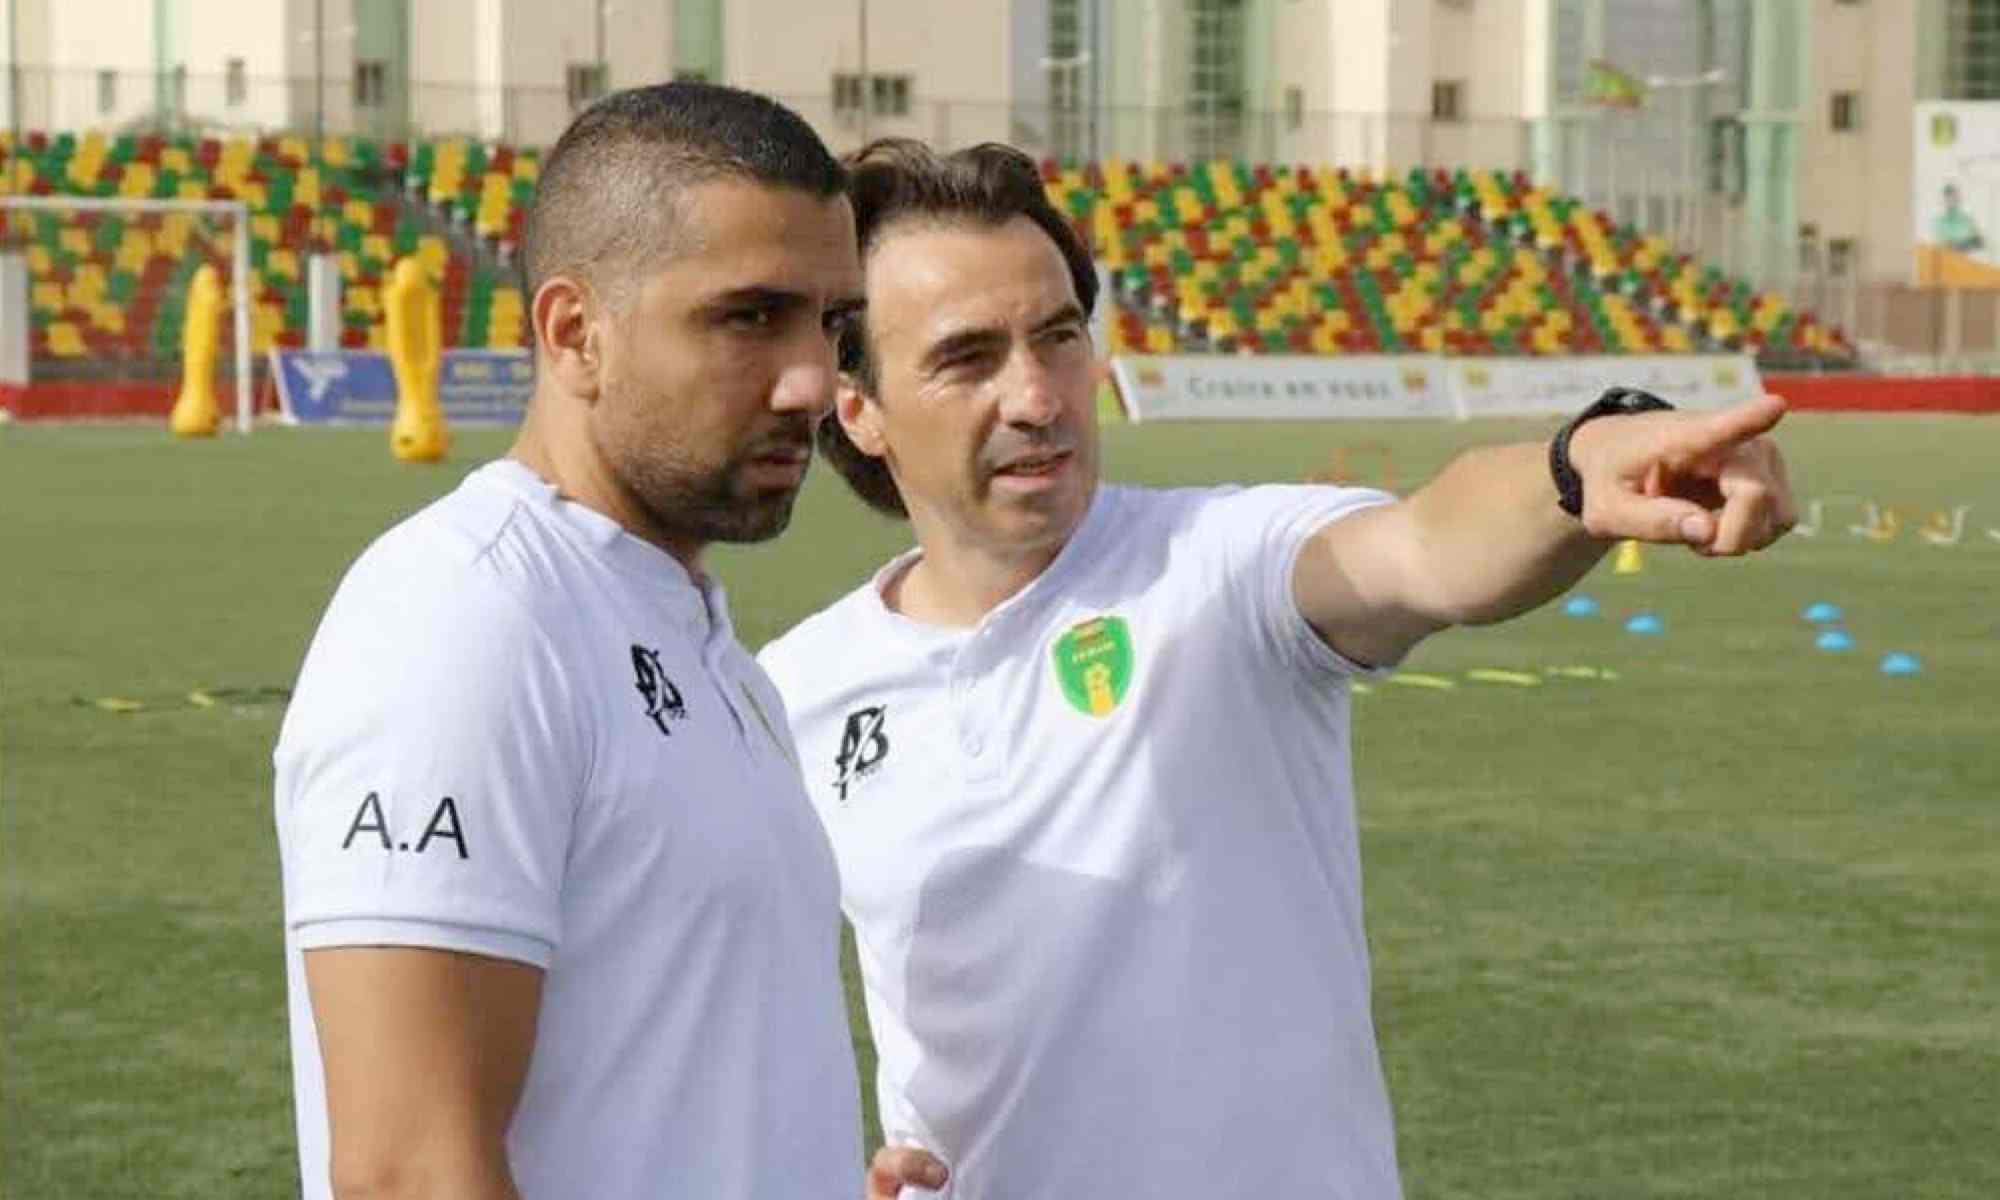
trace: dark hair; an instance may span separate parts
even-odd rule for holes
[[[1066,262],[1079,305],[1087,316],[1095,309],[1099,283],[1088,246],[1077,230],[1050,202],[1035,162],[1021,151],[999,143],[987,143],[941,155],[914,139],[880,139],[845,158],[860,252],[863,262],[888,228],[906,219],[999,226],[1016,217],[1026,217],[1050,236]],[[878,510],[898,517],[908,514],[885,462],[854,447],[836,417],[820,423],[817,439],[821,451],[863,500]],[[841,367],[864,392],[874,394],[880,382],[864,316],[845,331],[841,346]]]
[[[733,176],[829,198],[841,193],[846,179],[840,166],[810,126],[795,113],[765,96],[717,85],[679,82],[621,90],[598,100],[572,121],[543,161],[541,177],[524,229],[521,264],[528,297],[555,273],[574,273],[604,287],[626,282],[669,249],[681,190],[713,178]]]

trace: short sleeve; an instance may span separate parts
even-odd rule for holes
[[[476,562],[439,564],[423,554],[369,552],[344,579],[313,641],[275,753],[275,799],[289,927],[299,946],[416,945],[506,957],[546,968],[559,938],[562,875],[589,760],[576,707],[555,648],[518,599]]]
[[[1327,525],[1365,509],[1395,502],[1394,495],[1373,489],[1309,485],[1266,485],[1211,492],[1195,523],[1201,542],[1220,568],[1235,611],[1245,613],[1256,640],[1279,661],[1301,669],[1340,675],[1370,672],[1374,669],[1345,658],[1324,641],[1298,608],[1293,578],[1300,554],[1311,537]]]

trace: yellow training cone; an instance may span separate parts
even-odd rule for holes
[[[183,331],[183,380],[170,416],[170,430],[178,437],[212,437],[220,426],[221,414],[213,377],[219,342],[219,319],[224,302],[217,268],[211,262],[198,268],[189,287]]]
[[[1614,560],[1613,569],[1615,575],[1634,575],[1642,572],[1644,567],[1643,558],[1640,544],[1637,540],[1627,539],[1619,544]]]

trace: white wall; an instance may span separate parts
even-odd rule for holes
[[[258,128],[282,127],[290,120],[289,97],[283,80],[287,67],[287,6],[254,0],[206,0],[202,3],[180,5],[174,15],[177,59],[188,71],[185,113],[192,120],[207,125]],[[227,64],[232,57],[244,60],[246,89],[242,101],[233,105],[227,93]]]
[[[409,5],[409,46],[410,106],[412,119],[433,132],[497,136],[501,117],[491,101],[482,105],[480,92],[493,86],[491,54],[481,55],[482,47],[497,46],[497,14],[501,0],[417,0]]]
[[[1822,243],[1838,238],[1856,238],[1863,259],[1857,265],[1865,274],[1898,275],[1905,271],[1911,255],[1910,183],[1917,32],[1914,9],[1904,4],[1844,4],[1829,0],[1813,0],[1810,18],[1810,62],[1800,116],[1799,220],[1817,226]],[[1831,128],[1832,95],[1842,90],[1860,93],[1860,128],[1838,133]]]
[[[1003,3],[936,3],[925,0],[869,0],[868,67],[871,74],[911,76],[910,112],[902,118],[870,114],[868,136],[918,136],[954,146],[1007,138],[1011,45],[1008,11]],[[844,0],[799,5],[788,0],[727,0],[724,11],[725,75],[728,83],[777,96],[809,119],[837,151],[858,145],[862,122],[855,116],[836,117],[831,104],[833,74],[857,72],[860,61],[859,4]]]
[[[153,107],[154,37],[152,0],[93,0],[88,4],[59,0],[48,6],[48,114],[51,127],[67,129],[98,127],[126,121],[150,111]],[[103,69],[118,72],[115,103],[109,112],[100,111],[97,73]]]

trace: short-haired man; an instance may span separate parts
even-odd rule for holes
[[[836,381],[836,335],[860,299],[854,228],[839,165],[797,115],[761,97],[718,87],[673,84],[613,94],[578,117],[548,155],[523,245],[536,357],[536,390],[513,450],[374,543],[348,571],[316,634],[275,754],[299,1144],[305,1197],[851,1198],[859,1159],[858,1095],[837,970],[839,925],[834,861],[804,796],[777,694],[734,637],[721,590],[702,565],[707,543],[769,539],[784,528]]]
[[[885,143],[850,164],[868,314],[821,445],[864,499],[910,519],[918,546],[760,656],[787,699],[810,791],[836,846],[879,1058],[878,1096],[889,1141],[923,1146],[949,1164],[959,1200],[1041,1196],[1389,1198],[1399,1193],[1391,1115],[1373,1034],[1348,746],[1350,677],[1399,660],[1422,637],[1453,624],[1499,621],[1555,597],[1623,536],[1686,544],[1705,554],[1738,554],[1772,542],[1793,520],[1780,460],[1764,433],[1783,412],[1774,400],[1711,414],[1628,411],[1647,404],[1616,396],[1557,442],[1470,451],[1406,501],[1368,490],[1302,486],[1155,490],[1099,485],[1089,318],[1097,290],[1086,248],[1046,200],[1032,162],[994,145],[940,158],[911,143]]]

